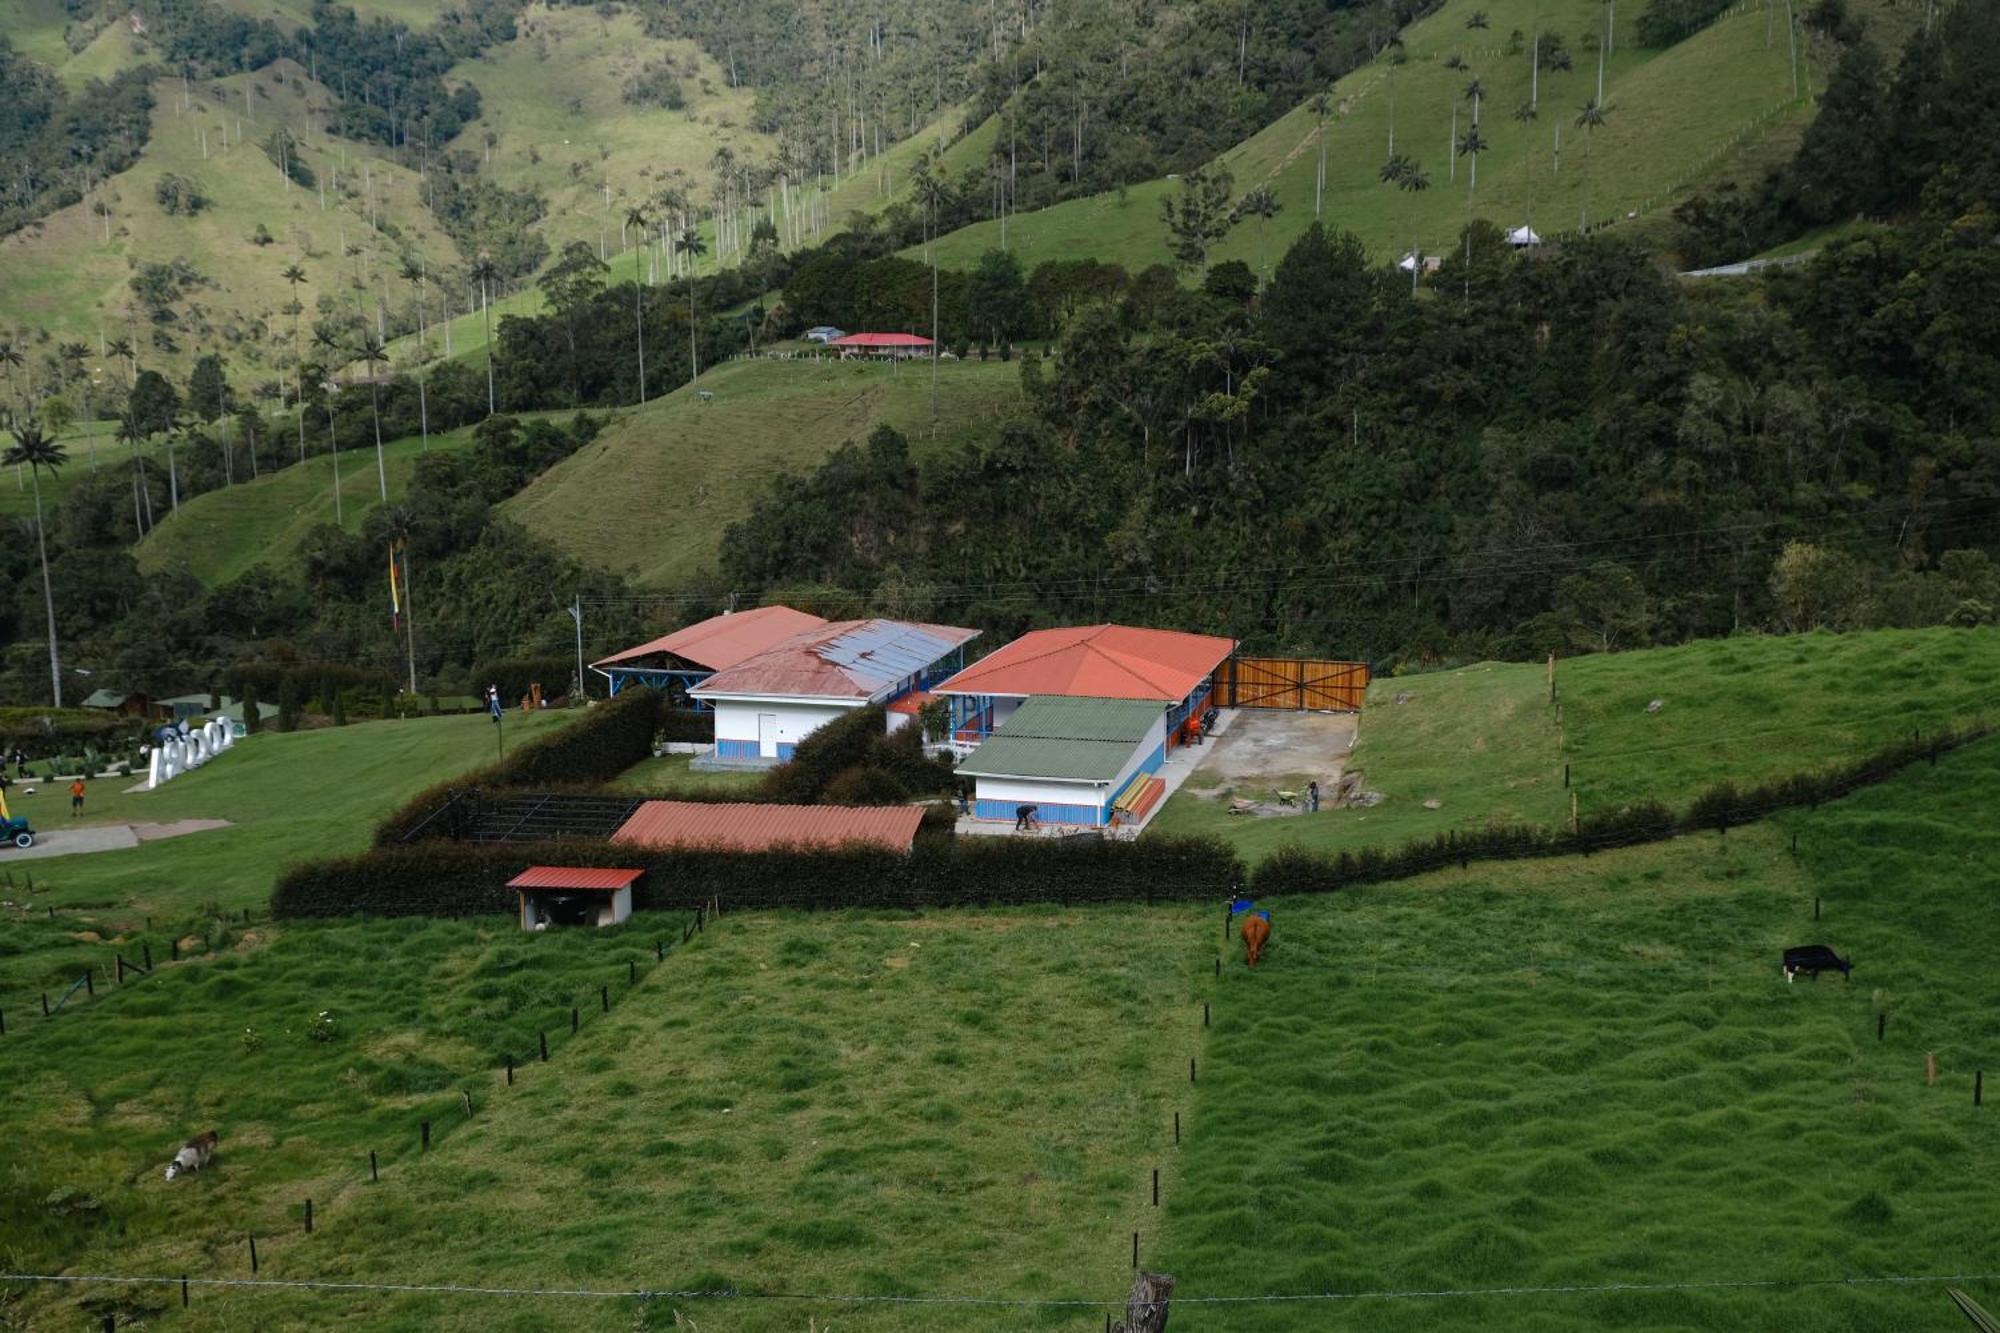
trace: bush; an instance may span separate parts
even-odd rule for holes
[[[861,907],[907,909],[954,906],[1125,901],[1224,900],[1242,883],[1243,868],[1232,848],[1218,839],[1159,837],[1139,841],[921,838],[909,856],[871,847],[743,852],[673,849],[645,850],[606,844],[493,845],[436,841],[377,849],[361,856],[297,866],[281,877],[271,900],[274,916],[319,919],[357,914],[443,916],[514,913],[517,900],[504,884],[527,863],[640,867],[647,871],[635,894],[635,906],[647,910],[690,909],[713,898],[732,909]]]
[[[0,708],[0,750],[10,751],[17,747],[25,751],[77,746],[86,743],[120,747],[136,742],[147,729],[144,719],[77,708]]]
[[[662,710],[662,720],[659,735],[660,740],[666,742],[712,743],[714,739],[714,713],[709,710],[672,708]]]
[[[798,744],[791,759],[771,770],[758,788],[763,800],[804,805],[816,802],[837,775],[864,764],[876,739],[886,733],[886,712],[880,705],[868,705],[851,711],[829,723],[824,724]]]
[[[531,684],[541,683],[546,698],[552,699],[570,693],[570,683],[576,668],[574,655],[544,655],[504,658],[480,663],[475,666],[466,693],[481,697],[487,685],[498,684],[503,702],[512,705],[528,694]]]

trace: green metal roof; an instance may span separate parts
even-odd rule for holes
[[[125,692],[104,688],[94,690],[80,705],[87,708],[118,708],[128,696]]]
[[[1048,779],[1110,783],[1123,771],[1137,745],[1145,740],[1164,712],[1164,704],[1150,700],[1117,700],[1062,696],[1032,696],[961,765],[958,772],[972,776]]]

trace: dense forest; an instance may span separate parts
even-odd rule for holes
[[[0,236],[48,213],[76,202],[96,183],[132,165],[146,141],[152,102],[146,74],[130,71],[106,81],[92,80],[74,97],[40,64],[23,57],[0,32],[0,137]]]

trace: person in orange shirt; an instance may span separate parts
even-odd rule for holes
[[[84,780],[80,777],[73,781],[70,787],[72,817],[79,816],[83,811],[86,789]]]

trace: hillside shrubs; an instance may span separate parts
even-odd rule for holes
[[[32,753],[60,750],[73,753],[87,743],[112,750],[137,742],[147,727],[144,719],[90,709],[0,708],[0,751],[21,750]]]
[[[908,856],[872,847],[754,852],[638,848],[605,844],[475,844],[429,841],[295,867],[280,878],[271,902],[274,915],[294,918],[354,915],[447,916],[513,912],[517,902],[505,882],[529,864],[636,867],[646,870],[634,905],[645,910],[688,909],[714,898],[730,909],[767,908],[823,909],[857,907],[911,910],[960,906],[1127,901],[1223,900],[1243,882],[1243,867],[1233,849],[1219,839],[1163,837],[1136,841],[922,838]]]

